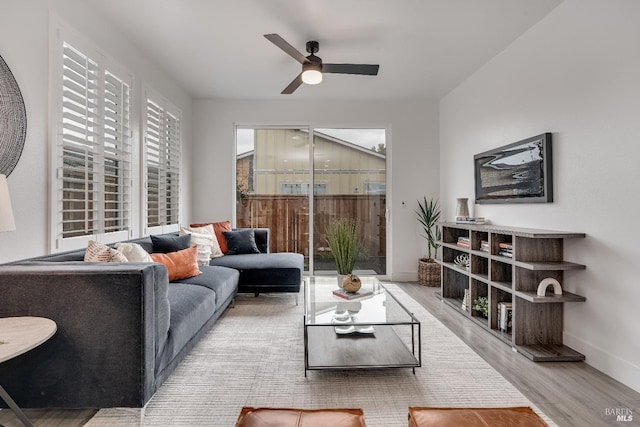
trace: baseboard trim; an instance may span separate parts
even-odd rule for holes
[[[406,282],[417,282],[418,280],[418,275],[417,271],[411,271],[409,272],[395,272],[391,274],[391,281]]]
[[[638,392],[640,392],[640,367],[627,360],[623,359],[572,334],[565,332],[563,334],[563,343],[585,355],[585,362],[591,366]]]

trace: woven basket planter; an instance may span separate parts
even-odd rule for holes
[[[429,261],[425,258],[419,259],[418,282],[420,285],[433,287],[440,286],[441,268],[439,264],[434,261]]]

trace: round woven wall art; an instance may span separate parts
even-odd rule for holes
[[[15,167],[22,153],[26,135],[27,121],[25,105],[18,85],[14,77],[9,68],[0,55],[0,173],[9,176]]]

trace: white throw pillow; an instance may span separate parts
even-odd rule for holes
[[[87,262],[128,262],[127,258],[119,251],[99,242],[91,240],[89,241],[85,252],[84,261]]]
[[[181,235],[187,234],[191,236],[191,244],[197,246],[197,259],[199,265],[208,265],[211,258],[211,250],[213,243],[213,237],[209,235],[200,233],[193,232],[185,228],[181,228]]]
[[[115,245],[116,249],[122,253],[126,257],[129,262],[153,262],[153,260],[148,252],[145,251],[140,245],[136,243],[120,242]]]
[[[208,246],[210,251],[210,258],[216,258],[224,255],[221,249],[215,234],[214,228],[212,224],[200,227],[181,227],[180,235],[187,234],[191,234],[192,238],[191,242],[196,244],[199,246]]]

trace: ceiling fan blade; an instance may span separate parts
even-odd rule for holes
[[[356,74],[363,75],[378,75],[379,65],[359,64],[328,64],[324,63],[322,67],[322,72],[325,73]]]
[[[302,64],[308,62],[305,56],[290,44],[277,34],[265,34],[264,37],[266,38],[277,46],[296,60]]]
[[[303,83],[302,78],[302,73],[301,73],[280,93],[283,94],[291,94]]]

